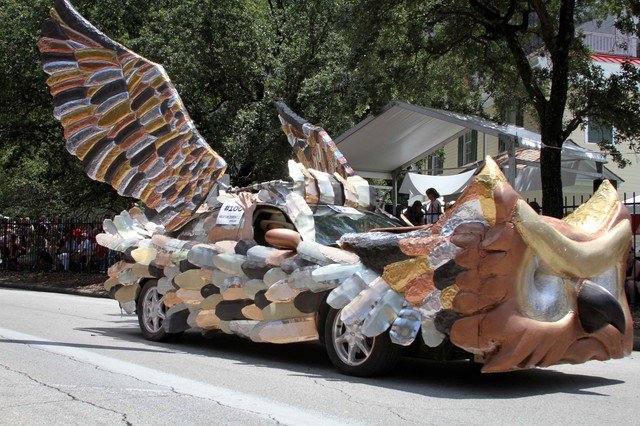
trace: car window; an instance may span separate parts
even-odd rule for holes
[[[316,234],[316,241],[321,244],[328,245],[335,245],[337,240],[343,235],[347,233],[357,233],[370,231],[371,229],[378,228],[396,227],[401,226],[399,223],[381,215],[370,212],[363,212],[352,209],[346,212],[339,212],[329,207],[323,206],[317,209],[314,215]]]

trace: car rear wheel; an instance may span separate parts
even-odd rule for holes
[[[343,374],[362,377],[369,377],[387,373],[395,367],[402,353],[402,347],[392,343],[387,331],[375,337],[367,337],[361,333],[359,325],[345,325],[340,318],[341,311],[331,308],[329,312],[325,324],[325,341],[327,352],[332,363]]]
[[[145,284],[142,289],[138,300],[137,313],[140,328],[144,337],[149,340],[154,341],[167,341],[180,335],[182,333],[174,334],[166,333],[162,326],[165,319],[165,313],[164,296],[159,293],[157,289],[157,281],[153,280],[149,280]]]

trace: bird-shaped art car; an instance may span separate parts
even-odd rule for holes
[[[623,357],[631,352],[633,341],[632,317],[624,294],[625,256],[631,244],[631,221],[614,188],[606,180],[589,201],[562,220],[536,214],[512,188],[490,156],[452,208],[436,224],[408,228],[375,209],[375,194],[365,179],[356,175],[326,132],[299,117],[281,102],[276,104],[282,127],[298,159],[289,163],[289,178],[235,190],[218,183],[226,163],[200,136],[164,69],[113,41],[84,19],[66,0],[57,0],[38,43],[53,100],[54,116],[62,122],[68,151],[81,160],[90,178],[110,184],[119,194],[140,199],[146,209],[135,207],[105,222],[97,243],[122,253],[122,260],[109,268],[105,287],[127,313],[137,313],[143,336],[155,341],[173,338],[190,329],[233,334],[262,343],[284,343],[321,340],[336,368],[344,374],[367,376],[389,372],[402,354],[417,354],[438,359],[466,359],[482,364],[485,373]]]

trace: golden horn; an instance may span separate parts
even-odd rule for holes
[[[535,252],[546,266],[555,274],[565,277],[594,277],[603,273],[626,253],[631,239],[631,229],[628,220],[623,220],[605,234],[590,241],[579,242],[569,239],[546,222],[523,200],[518,200],[515,222],[516,227],[524,240]]]
[[[598,231],[609,221],[611,216],[617,212],[616,207],[620,199],[616,190],[608,180],[605,180],[589,200],[576,209],[575,211],[562,220],[588,233],[593,233]]]

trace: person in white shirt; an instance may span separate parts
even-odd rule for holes
[[[426,191],[426,195],[430,202],[426,208],[426,212],[425,217],[427,224],[434,223],[441,217],[442,213],[442,205],[439,199],[440,195],[436,189],[432,188],[428,188]]]
[[[70,262],[70,255],[76,251],[77,247],[77,242],[70,232],[68,235],[64,236],[60,247],[58,257],[59,263],[62,267],[63,271],[66,272],[69,270]]]
[[[82,233],[81,240],[76,249],[74,253],[78,256],[78,261],[82,269],[83,268],[88,268],[93,252],[95,248],[95,244],[92,240],[87,233]]]

